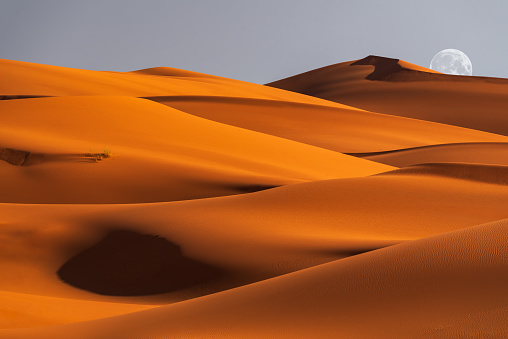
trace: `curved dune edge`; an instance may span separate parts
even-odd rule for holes
[[[165,304],[188,299],[251,283],[364,252],[410,240],[418,239],[505,218],[508,201],[506,186],[434,175],[408,175],[396,172],[391,174],[297,184],[250,194],[168,203],[117,205],[34,205],[0,204],[2,226],[0,230],[3,245],[0,249],[0,270],[5,274],[0,283],[0,290],[75,299],[148,304]],[[185,257],[218,269],[224,274],[217,278],[163,294],[133,297],[112,297],[121,294],[111,290],[111,282],[106,281],[109,296],[87,292],[84,285],[73,287],[61,281],[55,273],[70,259],[97,244],[113,230],[127,231],[161,237],[178,246]],[[158,268],[157,256],[145,255],[142,250],[139,256],[147,267],[153,263]],[[106,257],[94,256],[85,260],[89,268],[102,264]],[[139,271],[129,272],[130,266],[121,265],[121,276],[138,275]],[[100,270],[91,272],[100,275]]]
[[[483,142],[479,143],[456,143],[432,145],[392,150],[378,152],[360,153],[346,153],[350,155],[398,167],[405,167],[418,164],[426,163],[449,162],[476,163],[480,164],[501,165],[508,165],[508,143],[496,143]]]
[[[389,58],[370,55],[365,58],[356,61],[351,63],[350,66],[365,65],[370,65],[374,66],[374,71],[365,77],[369,80],[381,81],[392,80],[394,76],[398,75],[403,72],[409,72],[414,74],[416,72],[430,73],[434,73],[441,74],[438,72],[396,59]]]
[[[243,98],[200,96],[167,96],[146,98],[196,116],[226,124],[264,133],[340,152],[351,153],[381,151],[389,149],[448,143],[479,142],[508,142],[507,137],[459,127],[412,119],[404,118],[354,109],[345,106],[338,108],[299,103]]]
[[[491,165],[477,164],[455,163],[431,163],[427,164],[421,164],[408,167],[380,174],[378,175],[413,175],[419,177],[428,176],[443,177],[464,180],[470,182],[477,182],[501,185],[508,185],[508,165]]]
[[[251,338],[262,336],[284,338],[332,337],[338,334],[358,338],[400,338],[404,337],[421,338],[477,334],[490,337],[502,337],[508,335],[504,320],[508,313],[505,287],[508,280],[508,253],[505,245],[508,240],[506,235],[507,219],[410,242],[322,265],[232,290],[164,307],[111,318],[80,323],[33,329],[0,331],[4,338],[44,338],[73,336],[77,338],[130,336],[147,337],[182,336],[198,338],[222,337]]]
[[[390,166],[384,165],[278,137],[206,120],[148,100],[124,97],[82,96],[0,101],[0,108],[4,114],[0,128],[0,143],[5,149],[22,150],[26,152],[5,151],[5,159],[21,165],[30,154],[46,156],[32,157],[32,166],[11,166],[0,161],[0,181],[4,187],[0,192],[0,202],[33,203],[128,203],[184,200],[242,193],[305,181],[369,175],[395,169]],[[97,164],[88,164],[78,161],[48,161],[69,159],[55,156],[59,154],[91,154],[82,160],[92,160],[106,153],[93,151],[107,149],[113,156],[111,160]],[[45,180],[33,180],[34,176]]]
[[[98,95],[140,97],[151,96],[186,95],[202,95],[243,97],[247,98],[270,99],[308,103],[334,107],[340,107],[344,105],[313,97],[252,83],[188,71],[163,67],[159,67],[131,72],[117,72],[85,70],[10,60],[0,59],[0,70],[3,80],[0,84],[0,96],[7,97],[20,97],[69,96]]]
[[[435,122],[474,129],[508,136],[508,117],[505,113],[508,109],[508,79],[467,76],[462,76],[432,73],[428,70],[420,71],[413,67],[404,68],[409,64],[396,59],[371,56],[363,59],[331,65],[270,83],[266,85],[341,103],[374,112]],[[369,77],[375,77],[369,81]]]
[[[151,68],[147,68],[129,72],[127,73],[150,75],[156,76],[179,77],[189,77],[202,78],[206,78],[227,79],[222,77],[201,73],[173,68],[167,67],[153,67]]]

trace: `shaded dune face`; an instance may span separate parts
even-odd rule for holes
[[[162,237],[121,230],[111,232],[103,239],[91,247],[78,254],[65,263],[57,272],[61,280],[75,287],[103,295],[120,296],[133,296],[165,293],[197,285],[218,278],[221,274],[220,270],[211,266],[186,257],[182,252],[179,246]]]
[[[499,185],[508,185],[508,166],[498,165],[471,164],[459,163],[430,163],[428,164],[424,164],[411,166],[396,170],[379,174],[380,176],[401,175],[417,175],[421,177],[426,176],[435,176],[451,178],[478,182]]]
[[[369,56],[364,59],[327,66],[267,84],[269,86],[309,95],[374,112],[435,122],[489,132],[508,136],[508,117],[505,113],[508,108],[508,79],[441,74],[400,60],[374,56]]]
[[[260,100],[228,97],[192,96],[185,97],[179,96],[167,97],[148,97],[148,99],[193,115],[210,120],[292,140],[338,152],[352,153],[382,151],[419,146],[450,143],[479,142],[508,142],[508,138],[502,136],[454,126],[363,111],[345,106],[342,108],[294,103],[272,100]]]
[[[398,167],[405,167],[413,165],[426,163],[449,162],[474,163],[480,164],[503,165],[508,165],[508,143],[498,143],[481,142],[477,143],[460,143],[440,144],[393,150],[379,152],[361,153],[348,153],[346,154]]]
[[[248,193],[252,193],[256,192],[270,189],[275,188],[281,186],[271,185],[261,185],[253,184],[251,185],[229,185],[231,186],[223,185],[224,190],[225,189],[229,189],[234,192],[234,191],[238,192],[238,194]]]
[[[375,67],[373,72],[365,77],[370,80],[384,80],[390,77],[394,73],[401,71],[404,69],[399,63],[399,59],[383,58],[371,55],[365,58],[352,63],[351,66],[360,65],[372,65]]]

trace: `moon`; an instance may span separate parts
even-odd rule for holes
[[[465,53],[459,50],[455,49],[446,49],[437,53],[433,58],[430,64],[430,69],[443,73],[455,75],[472,75],[472,64],[470,60]]]

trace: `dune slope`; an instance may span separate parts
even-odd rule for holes
[[[405,167],[417,164],[427,163],[448,162],[476,163],[483,164],[487,164],[508,165],[508,143],[456,143],[452,144],[442,144],[395,150],[381,152],[361,153],[350,153],[350,155],[366,159],[399,167]]]
[[[375,112],[437,122],[480,130],[508,136],[508,117],[504,113],[508,108],[508,80],[504,79],[439,74],[427,69],[395,59],[373,56],[369,56],[363,59],[329,66],[270,83],[267,85],[334,101]]]
[[[0,128],[0,144],[3,150],[0,156],[0,179],[4,188],[0,193],[0,202],[41,203],[116,203],[182,200],[248,192],[303,181],[367,175],[394,169],[391,167],[296,142],[209,121],[148,100],[124,97],[96,97],[66,97],[12,100],[0,102],[2,113]],[[110,158],[99,160],[99,156],[105,152],[112,153]]]
[[[407,168],[369,177],[343,179],[297,184],[249,194],[172,203],[111,205],[35,205],[1,204],[2,237],[5,244],[0,253],[0,268],[4,274],[0,290],[66,298],[148,304],[178,301],[246,284],[397,243],[426,237],[508,217],[507,211],[508,195],[506,178],[508,167],[455,164],[437,164]],[[159,272],[172,268],[177,271],[186,266],[179,281]],[[170,280],[162,290],[148,279],[138,279],[145,275],[158,277],[156,281]],[[126,286],[116,277],[130,277]],[[115,236],[119,233],[135,234],[127,237]],[[116,272],[110,279],[103,272]],[[131,248],[124,255],[119,252],[123,248]],[[125,265],[129,260],[143,264]]]
[[[323,265],[233,290],[173,305],[102,320],[37,329],[0,332],[6,338],[43,338],[73,336],[79,338],[129,335],[133,337],[183,337],[206,338],[215,337],[247,338],[270,337],[287,338],[330,337],[343,336],[359,338],[415,338],[468,336],[501,337],[508,335],[507,328],[498,321],[507,316],[505,286],[508,280],[507,270],[506,233],[507,222],[505,220],[406,243]]]
[[[188,96],[196,95],[225,96],[265,99],[279,99],[285,101],[311,103],[336,107],[345,106],[336,103],[308,96],[251,83],[193,72],[165,67],[153,68],[131,72],[116,72],[84,70],[9,60],[0,59],[0,71],[3,80],[0,86],[0,98],[10,98],[48,96],[78,96],[88,95],[123,96],[135,97],[154,96],[183,95]]]
[[[446,76],[400,60],[371,56],[361,60],[330,66],[265,86],[167,67],[158,67],[129,72],[88,71],[0,59],[0,206],[0,338],[216,338],[365,338],[506,337],[506,312],[508,197],[507,135],[504,115],[507,79]]]
[[[464,128],[418,120],[373,113],[348,107],[332,107],[283,101],[209,96],[189,97],[168,96],[166,97],[147,97],[149,99],[197,116],[227,124],[265,133],[305,143],[340,152],[368,152],[385,151],[394,149],[446,143],[475,142],[508,142],[507,137]]]

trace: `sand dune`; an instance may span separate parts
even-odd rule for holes
[[[267,87],[256,84],[187,71],[163,67],[129,72],[116,72],[83,70],[0,59],[0,71],[3,80],[0,86],[0,97],[25,96],[44,96],[95,95],[141,97],[149,96],[189,95],[229,96],[247,98],[270,99],[277,99],[294,102],[312,103],[336,107],[345,107],[343,105],[309,96]]]
[[[169,96],[167,97],[149,97],[149,99],[197,116],[227,124],[265,133],[305,143],[340,152],[367,152],[384,151],[394,149],[445,143],[476,142],[508,142],[506,137],[474,130],[413,119],[409,119],[363,111],[347,107],[331,107],[273,100],[257,100],[241,98],[203,96],[199,97],[187,97]]]
[[[6,162],[0,162],[1,180],[5,189],[0,192],[0,201],[26,203],[115,203],[181,200],[241,193],[303,181],[367,175],[393,169],[388,166],[340,154],[315,147],[198,118],[147,100],[123,97],[60,97],[50,98],[0,101],[0,108],[4,114],[0,128],[0,144],[14,150],[10,152],[11,162],[7,160],[7,151],[2,151]],[[11,166],[12,162],[18,161],[29,153],[30,157],[23,167]],[[113,157],[95,162],[105,151]]]
[[[437,74],[427,69],[394,59],[370,56],[360,60],[333,65],[267,84],[273,87],[285,89],[334,101],[375,112],[437,122],[480,130],[504,135],[508,135],[508,117],[505,113],[508,108],[508,80],[504,79]]]
[[[452,168],[443,164],[396,171],[369,177],[310,182],[249,194],[172,203],[117,205],[33,205],[5,204],[0,206],[3,220],[2,237],[6,244],[0,253],[0,268],[6,277],[0,282],[0,290],[57,297],[104,301],[135,302],[122,296],[136,296],[135,301],[145,304],[177,301],[253,282],[405,241],[418,239],[507,217],[508,192],[506,182],[492,182],[493,174],[503,179],[508,167],[452,164]],[[160,262],[161,253],[167,253],[164,258],[175,258],[176,268],[188,262],[187,273],[192,274],[173,287],[167,283],[165,293],[152,296],[146,290],[161,288],[148,280],[136,280],[138,276],[159,276],[158,281],[168,278],[159,271],[169,263]],[[163,237],[162,244],[146,250],[152,236]],[[191,268],[201,266],[209,273],[198,279]],[[131,255],[138,258],[143,265],[127,265]],[[135,235],[126,239],[115,237],[117,231]],[[130,285],[123,286],[116,277],[129,277]],[[104,270],[115,272],[110,279],[104,274]],[[122,248],[130,249],[124,256],[117,251]],[[24,277],[22,282],[18,278],[21,271]],[[486,172],[484,180],[477,179]],[[14,266],[12,258],[18,258]],[[79,276],[80,271],[87,274]]]
[[[0,192],[0,338],[343,338],[400,338],[507,337],[506,312],[508,197],[508,140],[504,115],[507,80],[501,79],[447,76],[400,60],[372,56],[356,61],[329,66],[265,86],[173,68],[158,67],[129,72],[90,71],[5,60],[0,60]]]
[[[401,338],[456,337],[463,336],[502,337],[508,335],[506,326],[499,326],[499,321],[507,316],[505,287],[507,281],[506,220],[457,231],[399,245],[319,266],[240,288],[169,306],[107,319],[47,328],[0,332],[5,338],[96,337],[118,337],[118,333],[127,333],[132,337],[159,337],[174,336],[199,338],[222,337],[248,338],[269,337],[300,338],[345,336],[359,338]]]
[[[456,143],[454,144],[441,144],[380,152],[364,153],[349,153],[351,155],[394,166],[401,167],[424,163],[453,162],[489,164],[508,165],[508,143]]]

